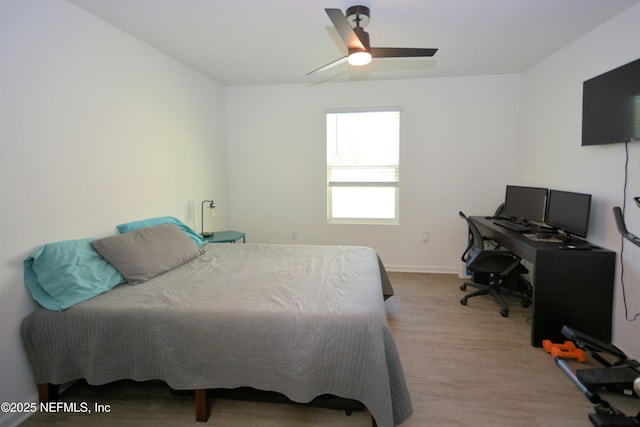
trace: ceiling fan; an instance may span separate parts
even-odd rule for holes
[[[352,6],[347,9],[344,15],[340,9],[330,8],[326,8],[325,11],[329,17],[340,36],[348,48],[348,54],[343,57],[310,72],[307,75],[326,70],[344,62],[346,60],[350,65],[359,66],[368,64],[372,58],[424,57],[430,57],[434,55],[438,49],[430,48],[390,48],[370,47],[369,40],[369,34],[362,28],[369,24],[370,18],[370,11],[368,7],[364,6]]]

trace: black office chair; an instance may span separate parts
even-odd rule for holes
[[[510,309],[502,296],[509,296],[519,298],[523,307],[528,307],[531,303],[531,286],[523,275],[529,272],[521,262],[521,258],[511,252],[496,245],[493,249],[485,248],[488,239],[484,238],[475,224],[462,212],[458,213],[467,222],[469,231],[469,244],[461,258],[466,264],[468,271],[472,273],[473,282],[461,284],[460,289],[465,292],[468,286],[473,286],[479,290],[465,295],[460,301],[461,305],[466,305],[469,298],[481,295],[491,295],[502,307],[500,313],[503,317],[507,317]],[[481,277],[483,283],[478,283]]]

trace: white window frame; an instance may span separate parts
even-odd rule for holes
[[[374,225],[399,225],[399,182],[400,166],[399,162],[400,126],[400,109],[396,107],[388,107],[386,108],[367,108],[331,110],[327,110],[325,117],[327,133],[326,143],[327,157],[327,219],[329,224],[351,224]],[[377,165],[373,164],[357,165],[330,165],[329,144],[338,141],[329,141],[328,122],[330,116],[335,114],[366,113],[390,112],[397,113],[397,150],[395,164]],[[333,217],[333,188],[392,188],[394,192],[394,212],[391,217],[380,218],[364,217]],[[359,180],[348,179],[343,181],[338,178],[342,170],[358,170],[366,174],[366,171],[378,171],[378,176],[370,180],[365,179]],[[384,171],[380,176],[379,171]]]

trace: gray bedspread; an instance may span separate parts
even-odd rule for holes
[[[208,244],[202,256],[185,265],[139,285],[121,285],[106,293],[61,312],[37,309],[22,322],[23,340],[36,382],[58,384],[81,378],[96,385],[127,378],[140,381],[160,379],[175,389],[232,388],[244,386],[282,393],[294,401],[307,402],[322,394],[331,394],[360,401],[368,408],[380,427],[399,425],[411,415],[412,407],[401,364],[387,321],[383,298],[394,293],[384,268],[373,250],[365,247],[239,244]]]

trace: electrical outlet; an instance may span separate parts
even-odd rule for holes
[[[430,233],[429,232],[423,231],[420,236],[420,240],[425,243],[428,241],[429,241],[430,235]]]

